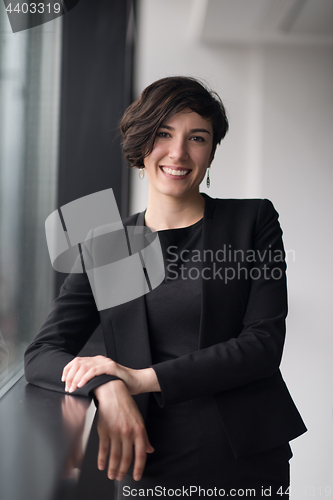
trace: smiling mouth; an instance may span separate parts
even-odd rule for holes
[[[173,176],[178,177],[182,176],[183,177],[188,175],[191,171],[190,169],[173,169],[168,167],[160,166],[161,170],[165,173]]]

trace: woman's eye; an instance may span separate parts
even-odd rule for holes
[[[190,138],[192,139],[191,140],[195,141],[196,142],[205,142],[205,141],[204,137],[198,136],[194,136]]]
[[[158,132],[157,135],[157,137],[164,138],[169,137],[169,133],[165,132]]]

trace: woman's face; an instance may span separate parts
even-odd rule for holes
[[[187,196],[198,192],[199,186],[212,159],[212,150],[213,130],[210,121],[189,109],[185,110],[174,115],[161,126],[157,133],[152,152],[144,159],[145,171],[150,187],[156,193],[177,197]]]

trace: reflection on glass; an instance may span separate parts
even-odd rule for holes
[[[73,396],[65,395],[62,401],[62,414],[64,427],[71,441],[71,445],[69,453],[63,469],[62,479],[73,479],[77,480],[79,471],[80,471],[84,455],[84,449],[83,436],[87,412],[87,408],[90,402]]]
[[[0,383],[1,385],[1,380],[5,379],[7,377],[8,373],[8,361],[9,353],[2,335],[0,330]]]
[[[0,2],[0,205],[0,327],[2,334],[0,342],[0,388],[22,368],[25,347],[37,332],[51,304],[53,287],[53,273],[49,263],[45,241],[44,221],[55,206],[58,127],[61,18],[36,28],[17,34],[13,34],[5,10],[4,2]]]
[[[18,443],[24,443],[24,447],[15,454],[15,472],[11,475],[13,461],[6,461],[6,473],[14,477],[9,479],[9,484],[18,484],[18,488],[25,488],[15,490],[15,485],[9,490],[18,492],[26,490],[27,494],[16,494],[17,499],[73,500],[84,496],[74,497],[82,467],[82,461],[86,450],[87,442],[95,410],[94,404],[87,398],[65,395],[52,391],[45,391],[27,383],[22,394],[22,409],[20,423],[17,427]],[[5,491],[0,483],[0,498],[6,499]]]

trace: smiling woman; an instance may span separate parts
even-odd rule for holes
[[[202,198],[199,192],[199,187],[213,158],[212,147],[212,139],[213,133],[212,126],[209,120],[188,109],[175,114],[162,125],[157,134],[152,152],[144,160],[145,172],[150,186],[149,196],[154,205],[153,199],[162,196],[181,198],[185,201],[191,199],[193,203],[197,202],[203,206]],[[146,217],[146,222],[153,227],[155,227],[151,220],[153,214],[147,210]]]
[[[225,109],[221,100],[217,94],[207,89],[197,79],[186,77],[168,77],[153,83],[144,90],[139,99],[128,108],[121,121],[120,128],[123,135],[123,151],[128,161],[135,167],[143,168],[149,181],[149,194],[148,205],[144,220],[151,228],[160,229],[183,227],[198,221],[203,216],[204,204],[203,199],[199,192],[199,186],[214,158],[216,148],[227,132],[229,127]],[[180,212],[171,220],[165,221],[160,225],[162,220],[156,211],[167,213],[171,198],[175,196],[185,211],[183,218]],[[188,216],[188,212],[192,212],[192,216]]]
[[[124,138],[123,147],[123,153],[131,165],[137,167],[144,167],[144,158],[150,154],[153,148],[157,134],[168,128],[167,120],[177,113],[183,111],[187,108],[210,121],[213,131],[211,152],[213,157],[216,147],[228,132],[228,122],[225,109],[222,102],[217,94],[208,90],[194,78],[184,77],[167,77],[151,84],[142,93],[139,99],[132,104],[126,111],[120,123],[120,128]]]
[[[160,285],[144,296],[108,310],[98,311],[87,277],[83,274],[71,274],[66,280],[50,314],[40,332],[26,352],[26,377],[33,384],[78,395],[94,394],[98,401],[99,443],[98,468],[107,470],[109,479],[114,479],[119,500],[140,490],[140,496],[158,497],[165,491],[180,497],[212,496],[218,489],[220,496],[243,497],[245,490],[258,498],[285,499],[289,497],[289,460],[292,455],[288,442],[307,430],[286,387],[279,369],[284,344],[287,303],[284,252],[277,212],[268,200],[227,200],[213,199],[199,192],[199,186],[214,157],[215,149],[228,130],[228,122],[220,98],[192,77],[170,77],[154,82],[126,112],[121,122],[124,154],[133,166],[145,170],[149,185],[147,210],[123,221],[125,226],[148,226],[157,230],[167,268],[170,247],[175,266]],[[107,356],[77,357],[78,353],[100,321],[103,327]],[[212,256],[207,262],[189,257],[195,254]],[[284,258],[274,259],[277,252]]]

